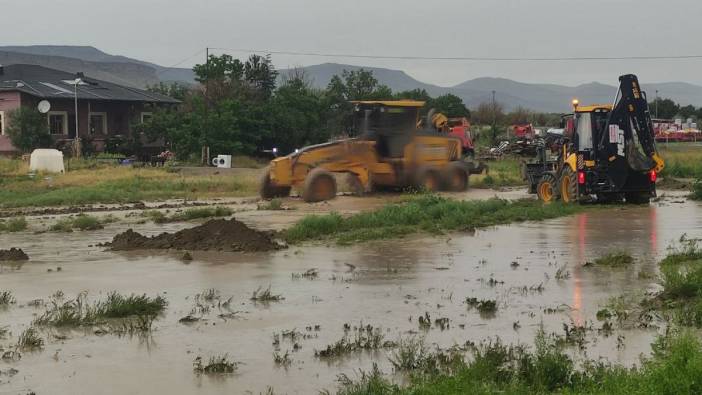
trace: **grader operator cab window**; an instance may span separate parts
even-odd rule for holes
[[[384,157],[401,157],[404,153],[404,147],[411,139],[412,134],[416,128],[418,109],[406,107],[396,107],[380,105],[374,106],[356,106],[354,113],[354,125],[359,135],[377,142],[376,146],[379,156]]]

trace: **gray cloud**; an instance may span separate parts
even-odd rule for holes
[[[108,52],[142,59],[169,66],[205,47],[262,49],[375,55],[470,56],[495,57],[556,57],[702,54],[698,38],[702,36],[702,3],[698,0],[669,0],[665,2],[650,0],[456,0],[430,1],[365,0],[343,1],[321,0],[200,0],[103,1],[73,0],[0,0],[3,30],[0,45],[58,44],[91,45]],[[620,73],[635,72],[644,82],[683,81],[702,84],[701,60],[543,62],[461,62],[324,58],[276,55],[273,60],[279,68],[330,61],[402,69],[418,79],[443,85],[452,85],[471,78],[486,76],[503,77],[529,82],[546,82],[572,84],[597,81],[613,84]],[[203,59],[198,58],[184,63],[185,68]]]

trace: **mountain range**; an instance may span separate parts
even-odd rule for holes
[[[315,87],[325,88],[332,77],[346,70],[366,69],[372,71],[378,81],[396,91],[423,89],[433,96],[449,93],[459,96],[469,108],[475,108],[482,102],[490,102],[494,90],[496,100],[509,110],[519,107],[545,112],[568,112],[572,98],[577,98],[583,103],[609,103],[613,101],[617,90],[616,86],[593,82],[572,87],[552,84],[524,83],[502,78],[477,78],[447,88],[419,81],[403,71],[384,68],[366,67],[333,63],[327,63],[300,68]],[[35,64],[70,72],[81,71],[94,78],[141,88],[161,82],[195,83],[192,69],[167,67],[123,56],[111,55],[93,47],[85,46],[65,46],[40,45],[36,46],[0,46],[0,64]],[[643,81],[642,86],[652,100],[657,89],[663,96],[684,105],[702,106],[702,86],[681,82],[647,83]],[[279,70],[282,77],[291,70]]]

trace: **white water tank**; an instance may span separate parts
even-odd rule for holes
[[[219,168],[231,168],[232,164],[232,156],[230,155],[218,155],[218,156],[212,159],[212,163],[214,167],[215,166]]]
[[[62,152],[55,149],[36,149],[31,153],[30,160],[30,171],[40,171],[56,173],[64,173],[65,169],[64,167],[63,154]]]

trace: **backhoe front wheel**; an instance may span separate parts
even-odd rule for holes
[[[545,173],[541,178],[538,183],[536,187],[537,196],[542,202],[547,203],[551,203],[558,199],[558,194],[557,181],[555,175],[551,173]]]
[[[309,172],[305,180],[302,193],[302,197],[305,202],[318,202],[333,199],[337,193],[337,186],[336,181],[332,173],[320,168],[315,168]]]
[[[570,167],[566,166],[562,173],[559,182],[559,190],[561,198],[564,203],[578,203],[578,184],[577,175]]]

